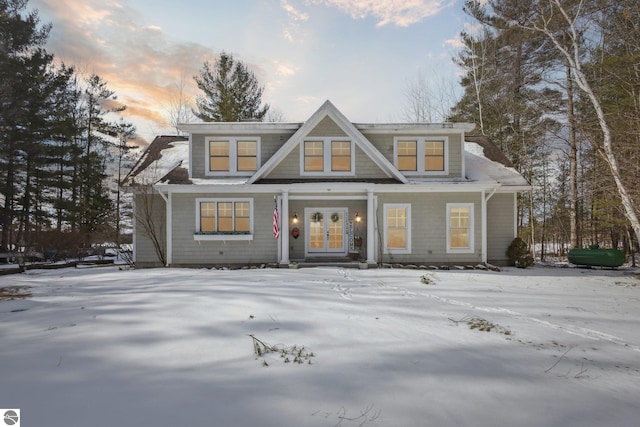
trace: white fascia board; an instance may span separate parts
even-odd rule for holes
[[[417,132],[424,134],[459,134],[472,131],[475,127],[475,124],[462,122],[460,123],[420,123],[416,124],[402,123],[372,123],[355,123],[354,126],[360,131],[365,133],[380,134],[386,134],[390,133],[402,135],[405,134],[413,134]]]
[[[155,187],[166,192],[176,193],[207,194],[214,193],[219,194],[228,193],[258,194],[287,192],[296,193],[331,194],[354,193],[372,191],[376,193],[456,193],[490,191],[494,189],[495,185],[475,183],[444,183],[414,184],[376,184],[364,182],[352,183],[319,182],[314,183],[270,184],[264,184],[252,185],[248,184],[232,185],[201,185],[159,184]]]
[[[204,122],[198,123],[182,124],[178,125],[179,129],[190,134],[200,134],[235,133],[240,132],[249,134],[258,133],[262,134],[269,133],[280,133],[288,131],[296,131],[303,125],[300,123],[285,123],[263,122]]]

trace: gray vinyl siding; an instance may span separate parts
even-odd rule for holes
[[[271,179],[295,179],[300,178],[300,146],[298,145],[279,163],[271,173],[267,174],[264,178]]]
[[[136,239],[134,247],[135,255],[135,262],[137,267],[158,267],[163,266],[159,260],[149,235],[141,224],[149,215],[151,220],[155,225],[155,234],[161,243],[162,247],[166,250],[166,204],[159,194],[138,194],[134,196],[135,208],[135,219]],[[151,209],[145,209],[146,204]],[[145,211],[150,213],[147,215],[144,214]]]
[[[387,174],[382,171],[378,166],[378,165],[373,162],[370,157],[363,152],[360,148],[356,146],[355,153],[355,164],[356,178],[368,179],[375,178],[388,178]]]
[[[449,174],[442,177],[451,178],[462,178],[462,172],[463,150],[461,142],[461,135],[444,134],[440,136],[448,136],[449,164]],[[399,136],[394,134],[383,135],[375,134],[370,134],[362,133],[386,158],[390,163],[394,164],[394,137]],[[430,138],[436,138],[440,135],[417,135],[409,135],[413,137],[427,136]]]
[[[275,153],[293,134],[291,131],[290,133],[257,135],[239,134],[216,134],[215,137],[238,137],[243,136],[260,137],[261,155],[261,165],[264,165]],[[206,143],[205,139],[214,135],[206,134],[194,134],[191,141],[192,159],[191,169],[193,178],[208,178],[205,174],[207,165],[206,152]]]
[[[221,265],[276,263],[277,259],[277,241],[272,234],[272,215],[274,207],[274,195],[228,194],[224,194],[224,198],[253,199],[253,213],[254,229],[253,240],[245,241],[220,241],[194,240],[194,233],[196,229],[196,199],[203,197],[216,197],[216,195],[200,195],[173,193],[172,198],[173,213],[172,224],[173,237],[172,242],[173,254],[172,265],[177,266]]]
[[[308,137],[343,137],[347,136],[344,130],[334,122],[331,118],[327,116],[323,119],[318,124],[315,128],[308,133]]]
[[[487,204],[487,248],[488,262],[498,265],[504,265],[508,263],[508,258],[506,255],[506,250],[515,237],[515,205],[515,198],[513,193],[495,194],[489,200]]]
[[[482,261],[482,210],[480,193],[433,193],[429,194],[411,193],[398,193],[394,194],[378,194],[377,222],[381,248],[384,243],[384,222],[384,205],[388,203],[411,204],[411,254],[383,254],[383,250],[379,251],[382,258],[378,260],[385,263],[398,263],[433,264],[478,263]],[[446,207],[447,203],[474,203],[474,253],[456,254],[447,253]]]

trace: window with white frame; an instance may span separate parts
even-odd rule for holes
[[[227,176],[232,175],[249,176],[256,172],[260,165],[260,138],[248,137],[211,137],[206,139],[206,154],[207,160],[205,174],[209,176]]]
[[[407,254],[411,253],[411,204],[384,204],[384,254]]]
[[[474,204],[470,203],[450,203],[446,205],[447,214],[447,253],[474,253]]]
[[[196,200],[196,231],[194,234],[196,240],[228,240],[232,239],[241,240],[245,240],[249,239],[253,233],[253,199],[208,199],[200,198]]]
[[[396,137],[394,140],[394,162],[396,167],[402,172],[408,175],[444,175],[448,174],[448,137],[442,137],[435,138],[429,137]]]
[[[333,138],[307,139],[301,143],[301,155],[301,175],[354,175],[354,144],[349,139]]]

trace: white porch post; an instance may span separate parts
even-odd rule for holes
[[[168,196],[166,200],[166,235],[167,233],[166,242],[167,246],[166,255],[166,261],[167,267],[171,266],[172,262],[172,193],[168,191]]]
[[[289,196],[287,191],[283,191],[282,196],[282,206],[280,214],[281,242],[281,257],[280,264],[290,264],[289,255]]]
[[[367,194],[367,261],[366,259],[367,264],[375,264],[377,263],[375,251],[375,223],[376,219],[375,214],[374,198],[374,194],[372,190],[369,190]]]
[[[482,237],[482,246],[481,261],[486,264],[488,259],[487,254],[487,200],[485,191],[483,190],[481,194],[481,207],[482,225],[481,229]]]

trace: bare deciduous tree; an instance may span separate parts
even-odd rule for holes
[[[134,189],[134,193],[135,209],[134,218],[136,226],[140,231],[141,235],[147,237],[151,242],[159,263],[164,266],[167,264],[165,230],[166,225],[162,209],[162,201],[152,185],[142,185]]]
[[[193,113],[193,106],[191,101],[186,92],[186,74],[182,73],[180,80],[174,87],[169,96],[169,100],[167,108],[167,112],[170,126],[176,131],[176,135],[182,135],[178,124],[185,123],[190,123],[195,117]]]
[[[405,102],[403,110],[403,119],[409,123],[433,123],[446,121],[448,115],[456,101],[455,82],[453,78],[447,79],[442,75],[435,72],[430,72],[427,78],[423,72],[419,71],[415,79],[407,83],[405,95]]]

